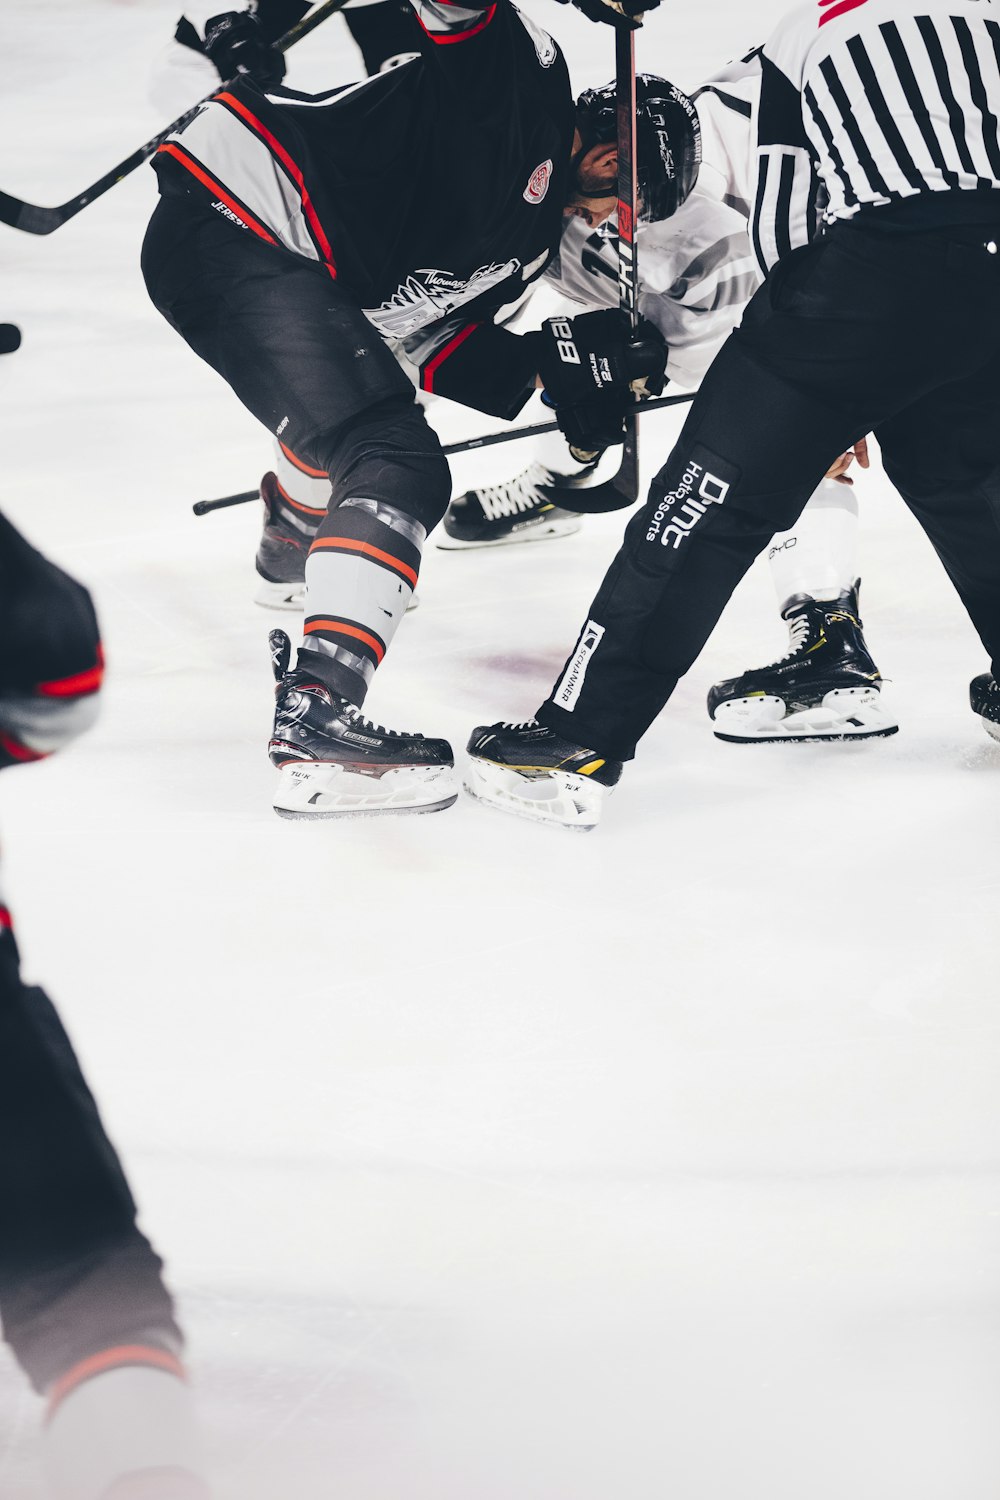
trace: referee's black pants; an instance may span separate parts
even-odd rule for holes
[[[701,651],[738,582],[774,533],[791,528],[817,484],[836,458],[869,432],[878,437],[887,473],[933,542],[1000,676],[1000,252],[1000,224],[889,234],[869,221],[838,223],[825,238],[787,257],[762,287],[708,373],[673,452],[651,486],[648,502],[627,526],[623,544],[591,607],[577,646],[538,716],[541,722],[609,757],[626,759]]]

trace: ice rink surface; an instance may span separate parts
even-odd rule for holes
[[[267,437],[147,304],[137,258],[156,183],[144,168],[47,240],[0,230],[0,317],[23,326],[24,349],[2,363],[0,503],[32,538],[95,590],[111,669],[100,728],[63,758],[0,781],[5,877],[30,976],[46,983],[69,1025],[182,1307],[221,1500],[992,1500],[1000,1493],[1000,1146],[997,913],[1000,752],[968,710],[967,682],[987,661],[926,541],[876,467],[861,482],[865,630],[902,724],[896,738],[851,746],[728,746],[713,739],[703,700],[713,680],[782,654],[786,639],[764,563],[752,570],[590,837],[544,829],[461,803],[439,816],[290,825],[270,811],[268,627],[281,622],[252,603],[256,506],[195,521],[192,500],[251,486],[270,463]],[[476,722],[530,715],[562,662],[623,527],[613,515],[560,542],[461,555],[427,550],[420,595],[368,700],[374,718],[464,742]],[[145,97],[151,59],[171,34],[181,0],[3,0],[0,187],[43,205],[68,199],[164,124]],[[639,36],[639,65],[690,86],[768,31],[784,0],[671,0]],[[35,1500],[38,1403],[5,1352],[0,1360],[0,1496]],[[611,76],[612,33],[547,0],[526,3],[565,45],[579,87]],[[294,52],[289,82],[316,89],[358,74],[355,50],[336,19]],[[647,477],[670,450],[674,420],[643,419]]]

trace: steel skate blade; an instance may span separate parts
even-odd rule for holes
[[[585,777],[562,771],[523,772],[477,757],[469,757],[463,781],[464,790],[478,800],[495,809],[535,821],[590,832],[599,822],[606,793],[611,790]]]
[[[453,766],[405,766],[390,768],[376,775],[334,763],[303,762],[280,768],[273,804],[275,812],[283,818],[325,818],[435,812],[454,806],[458,796]]]
[[[987,735],[991,737],[994,741],[1000,742],[1000,724],[990,719],[983,715],[980,715],[980,721]]]
[[[533,522],[521,528],[496,537],[473,540],[463,540],[451,536],[442,528],[440,535],[435,537],[435,545],[440,550],[471,550],[556,539],[577,532],[582,526],[582,519],[576,515],[561,515],[542,522]]]
[[[730,700],[717,706],[713,720],[715,737],[729,743],[848,741],[887,736],[897,733],[899,725],[883,708],[878,690],[866,687],[830,690],[814,707],[789,712],[783,699],[768,695]]]

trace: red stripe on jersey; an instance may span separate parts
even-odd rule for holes
[[[344,635],[350,638],[356,639],[367,645],[376,655],[376,664],[380,664],[385,654],[386,647],[376,636],[360,628],[333,619],[313,618],[304,624],[304,634],[317,633],[321,631]]]
[[[417,13],[418,23],[428,36],[438,45],[444,45],[463,42],[485,29],[493,19],[497,7],[493,3],[489,8],[484,18],[472,27],[462,32],[446,34],[439,34],[431,31]],[[443,1],[448,4],[448,0]]]
[[[0,930],[12,930],[13,926],[13,921],[9,909],[4,906],[0,906]]]
[[[329,477],[327,471],[316,469],[309,466],[295,455],[286,445],[279,440],[279,447],[292,465],[308,476],[319,479],[325,479]]]
[[[303,173],[280,142],[254,114],[236,97],[229,93],[221,93],[214,97],[238,114],[261,138],[290,175],[298,188],[302,203],[302,207],[314,236],[318,243],[331,275],[336,279],[337,273],[332,248],[313,205],[305,183]]]
[[[13,760],[24,763],[29,763],[43,759],[52,752],[33,750],[12,737],[0,732],[0,748],[8,754]]]
[[[246,209],[230,196],[220,184],[209,176],[183,149],[171,143],[159,147],[156,154],[164,153],[172,156],[217,196],[220,201],[256,234],[269,243],[277,244],[275,237],[253,218]]]
[[[476,323],[469,325],[452,338],[428,363],[421,372],[421,387],[429,393],[433,393],[435,373],[442,363],[481,325]]]
[[[834,4],[833,8],[826,11],[820,18],[819,24],[820,26],[867,3],[867,0],[839,0],[839,3]],[[831,5],[834,0],[819,0],[820,5]]]
[[[103,679],[104,671],[103,655],[99,646],[96,665],[86,671],[37,684],[36,695],[48,697],[66,697],[87,695],[96,692],[99,688]]]
[[[418,578],[417,571],[391,554],[358,539],[334,537],[317,537],[312,542],[310,552],[324,549],[343,550],[357,552],[391,568],[415,587]]]

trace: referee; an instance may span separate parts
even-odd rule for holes
[[[991,732],[1000,719],[1000,380],[1000,6],[991,0],[805,0],[782,21],[763,49],[753,241],[767,279],[702,384],[677,444],[630,525],[561,676],[530,727],[496,725],[473,733],[471,789],[488,801],[552,821],[581,821],[569,796],[540,797],[539,775],[574,791],[587,776],[609,786],[699,653],[741,577],[774,533],[793,527],[811,492],[837,457],[876,433],[887,473],[929,536],[986,647],[994,669],[972,683],[972,704]],[[527,767],[535,785],[521,807],[513,780]],[[599,814],[599,797],[593,797],[588,822]]]

